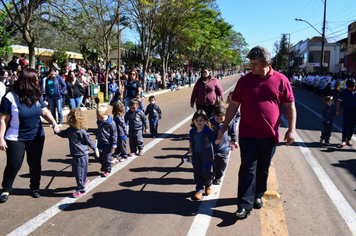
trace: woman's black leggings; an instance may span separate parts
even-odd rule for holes
[[[13,183],[17,174],[21,167],[23,162],[25,151],[27,158],[27,162],[29,166],[30,178],[30,186],[31,190],[39,189],[41,176],[41,160],[43,149],[45,137],[43,136],[30,141],[12,141],[6,140],[7,145],[8,147],[6,151],[7,155],[7,163],[4,172],[3,180],[2,185],[4,192],[11,192]]]

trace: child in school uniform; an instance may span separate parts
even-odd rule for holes
[[[161,110],[159,107],[155,102],[155,95],[154,97],[153,95],[149,97],[149,103],[150,103],[147,107],[145,113],[145,115],[148,115],[149,124],[150,128],[150,132],[152,136],[152,138],[155,138],[157,136],[158,124],[158,120],[161,119],[162,113],[161,114]]]
[[[121,92],[119,91],[117,91],[112,99],[111,98],[110,105],[113,106],[114,104],[114,103],[118,101],[123,102],[123,96]]]
[[[120,161],[123,162],[127,160],[128,156],[126,150],[127,135],[128,133],[126,129],[126,126],[124,118],[125,112],[125,108],[124,104],[119,101],[118,101],[113,104],[113,108],[112,112],[114,119],[115,124],[116,122],[117,132],[117,147],[113,156],[113,159],[112,164],[117,163]],[[121,160],[120,158],[121,155]]]
[[[220,143],[216,146],[214,150],[213,173],[213,185],[220,185],[222,176],[223,176],[227,166],[230,149],[230,146],[236,144],[236,132],[233,131],[234,127],[234,121],[232,120],[228,127],[228,132],[225,133]],[[213,116],[210,121],[212,128],[214,131],[215,135],[218,135],[218,132],[225,120],[226,108],[224,105],[219,105],[214,108],[213,112]],[[229,140],[231,136],[231,141]]]
[[[129,139],[131,155],[130,153],[129,156],[134,156],[136,153],[139,157],[143,155],[144,142],[143,141],[143,128],[145,131],[145,133],[148,133],[148,128],[147,119],[144,112],[139,108],[139,105],[137,100],[134,99],[129,102],[129,106],[130,110],[126,112],[125,117],[125,125],[128,121],[129,125]]]
[[[324,140],[325,142],[326,145],[331,145],[330,143],[330,139],[333,125],[333,121],[335,113],[335,110],[333,96],[325,96],[323,100],[325,104],[325,105],[322,111],[322,127],[320,139],[320,144],[322,144]]]
[[[193,197],[192,195],[192,200],[201,200],[204,192],[206,196],[207,195],[211,194],[212,190],[211,184],[212,186],[213,168],[212,168],[214,157],[214,145],[217,145],[221,142],[217,138],[213,131],[208,117],[203,110],[199,110],[194,113],[192,120],[191,126],[192,128],[189,133],[190,137],[189,152],[192,157],[192,161],[194,174],[194,180],[196,184],[196,191]]]
[[[98,129],[97,138],[99,153],[99,163],[101,163],[101,171],[103,171],[103,177],[108,177],[111,171],[111,159],[113,151],[117,146],[117,132],[116,125],[112,118],[109,116],[109,112],[107,106],[99,106],[97,109],[97,123]]]
[[[70,127],[65,130],[60,131],[57,135],[63,138],[68,138],[69,142],[70,153],[73,158],[72,165],[72,170],[76,180],[77,186],[76,191],[72,195],[74,198],[79,197],[86,192],[85,187],[88,183],[90,179],[87,179],[88,163],[89,150],[88,146],[95,151],[95,155],[98,157],[99,153],[97,148],[88,135],[86,131],[87,127],[87,120],[85,115],[83,111],[79,108],[75,108],[70,111],[67,117],[67,123]]]

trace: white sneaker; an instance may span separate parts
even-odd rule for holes
[[[58,124],[59,127],[62,127],[62,124]]]
[[[116,158],[115,158],[110,162],[113,164],[119,163],[119,160]]]

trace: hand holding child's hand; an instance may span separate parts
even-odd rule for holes
[[[145,133],[147,134],[148,133],[148,129],[145,129]]]
[[[238,146],[236,142],[232,141],[230,141],[231,150],[236,149],[234,148],[238,148]]]

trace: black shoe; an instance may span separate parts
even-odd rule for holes
[[[31,195],[33,198],[37,198],[41,197],[41,194],[39,190],[37,189],[38,190],[33,190],[31,194]]]
[[[254,207],[255,209],[259,209],[262,208],[263,204],[263,202],[261,198],[256,198],[254,203]]]
[[[6,193],[2,193],[0,196],[0,203],[4,203],[8,200],[9,194],[10,193],[4,194]]]
[[[239,219],[243,219],[247,218],[248,214],[249,216],[251,211],[249,210],[243,209],[245,208],[239,208],[234,214],[235,217]]]
[[[220,178],[218,179],[214,179],[213,182],[214,185],[220,185],[221,183],[221,179]]]

